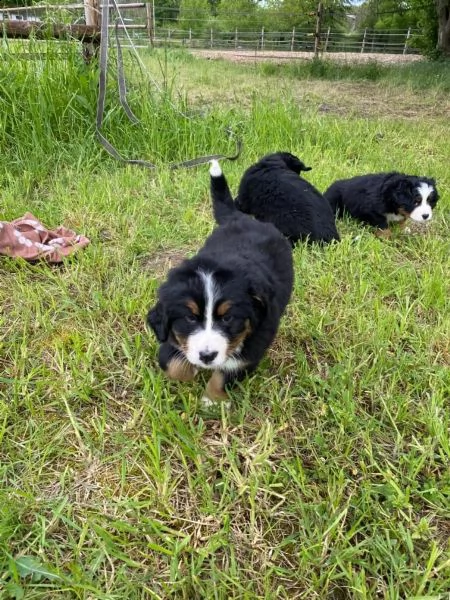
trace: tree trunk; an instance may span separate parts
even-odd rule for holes
[[[450,0],[436,0],[437,13],[438,19],[438,37],[437,48],[445,57],[450,57]]]

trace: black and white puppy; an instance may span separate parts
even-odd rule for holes
[[[292,245],[301,240],[307,240],[311,242],[329,242],[340,239],[336,227],[334,215],[328,203],[314,186],[300,176],[301,171],[310,171],[298,157],[286,152],[278,152],[264,157],[245,172],[241,181],[235,204],[242,212],[253,215],[260,221],[272,223],[288,238]]]
[[[435,181],[429,178],[413,176],[396,172],[371,174],[335,181],[326,191],[324,195],[329,202],[335,214],[339,217],[346,213],[358,220],[377,228],[377,235],[387,238],[390,234],[389,223],[397,222],[404,226],[409,218],[416,222],[423,223],[431,220],[433,211],[438,199],[438,194]]]
[[[159,288],[157,304],[148,313],[147,321],[160,343],[159,364],[168,377],[184,381],[192,379],[200,368],[213,371],[203,399],[205,405],[227,397],[226,386],[236,380],[240,380],[255,369],[275,337],[281,317],[290,298],[293,285],[293,269],[292,252],[288,242],[273,225],[260,222],[238,211],[235,206],[225,178],[217,161],[211,161],[210,180],[214,216],[218,225],[197,255],[170,271],[166,282]]]

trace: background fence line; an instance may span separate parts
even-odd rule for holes
[[[236,28],[230,31],[225,31],[211,25],[211,19],[197,18],[195,28],[180,27],[181,20],[174,17],[165,18],[162,22],[155,21],[155,12],[159,7],[152,2],[127,2],[122,0],[118,5],[133,40],[154,46],[180,47],[196,49],[206,49],[235,50],[241,49],[258,51],[311,52],[315,49],[316,32],[314,26],[307,28],[296,27],[288,31],[272,31],[263,27],[249,31]],[[374,30],[366,29],[359,31],[344,32],[332,27],[327,27],[319,33],[318,47],[320,54],[337,52],[356,53],[420,54],[413,44],[421,35],[419,30]],[[2,21],[9,20],[49,23],[79,24],[86,23],[86,5],[79,3],[56,6],[34,6],[11,9],[0,9],[0,30]],[[101,3],[97,0],[97,6],[101,9]]]

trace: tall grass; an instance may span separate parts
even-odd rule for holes
[[[123,153],[159,161],[157,172],[122,166],[107,156],[94,139],[97,74],[81,62],[77,48],[66,59],[19,61],[4,53],[0,65],[1,131],[0,135],[1,219],[9,220],[30,209],[52,227],[62,223],[88,235],[92,244],[59,268],[0,259],[0,598],[109,600],[247,598],[420,599],[446,600],[450,586],[449,437],[449,186],[447,121],[427,112],[427,119],[323,113],[297,96],[294,79],[264,78],[253,68],[186,59],[184,54],[146,57],[162,93],[128,63],[130,103],[143,122],[135,127],[123,118],[112,80],[108,92],[106,132]],[[230,123],[243,135],[244,153],[238,162],[222,164],[234,191],[244,168],[263,153],[283,148],[298,154],[314,168],[307,177],[322,190],[337,177],[394,167],[436,176],[442,196],[430,227],[407,234],[395,230],[392,242],[381,242],[369,231],[350,221],[339,222],[343,242],[326,248],[298,247],[294,252],[296,278],[294,294],[275,343],[255,375],[233,390],[233,410],[202,412],[199,402],[205,382],[202,376],[190,384],[167,383],[156,364],[157,343],[144,329],[144,317],[169,266],[196,251],[212,228],[207,169],[170,171],[166,162],[231,147],[222,129]],[[419,96],[406,87],[399,90],[424,110]],[[379,85],[369,91],[382,100],[387,92]],[[360,82],[351,93],[362,103]],[[302,80],[301,87],[316,93],[310,81]]]
[[[395,65],[389,65],[374,61],[358,64],[350,61],[346,62],[319,59],[310,61],[296,61],[292,64],[279,65],[267,62],[260,65],[261,73],[267,76],[276,75],[302,79],[323,79],[329,81],[338,80],[382,82],[386,84],[408,86],[415,90],[433,89],[447,94],[450,90],[450,64],[446,62],[415,62],[411,64]]]
[[[8,165],[8,172],[15,174],[32,170],[42,174],[51,172],[60,165],[79,163],[94,169],[107,157],[95,139],[95,122],[98,80],[96,65],[86,66],[82,60],[79,44],[62,44],[64,51],[52,41],[26,43],[14,42],[1,49],[0,85],[1,125],[2,129],[0,167]],[[134,75],[128,83],[129,101],[141,123],[132,126],[119,104],[113,53],[111,51],[111,65],[103,131],[124,157],[146,159],[155,163],[178,161],[194,157],[200,148],[204,154],[233,150],[233,144],[226,132],[236,124],[232,112],[190,112],[185,98],[177,96],[172,82],[163,69],[156,87],[153,79],[144,77],[134,64]]]

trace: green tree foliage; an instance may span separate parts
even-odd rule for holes
[[[176,23],[178,17],[180,6],[180,0],[155,0],[155,19],[158,25],[162,25],[169,26]]]
[[[220,22],[220,27],[225,30],[232,31],[237,28],[241,31],[254,31],[260,28],[262,24],[262,11],[259,0],[223,0],[216,6],[217,10],[217,17]]]
[[[358,26],[381,30],[406,29],[410,27],[414,30],[420,31],[421,36],[413,35],[411,42],[425,53],[431,56],[435,56],[439,54],[450,56],[450,0],[367,0],[357,9],[358,15]]]
[[[268,0],[265,4],[265,23],[268,27],[272,24],[276,23],[279,30],[287,31],[292,29],[292,27],[313,29],[315,27],[318,4],[318,0]],[[345,0],[322,0],[323,12],[323,18],[322,23],[324,27],[341,24],[345,21],[345,14],[348,4]]]
[[[178,21],[178,28],[186,30],[191,30],[194,35],[197,35],[203,32],[208,26],[209,22],[212,18],[212,12],[213,8],[208,0],[181,0]]]
[[[412,9],[412,2],[406,2],[403,0],[368,0],[359,8],[360,14],[359,25],[365,28],[385,30],[416,28],[418,27],[419,18],[418,11]]]

